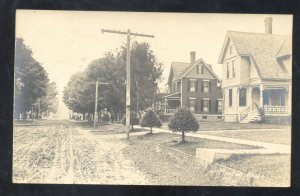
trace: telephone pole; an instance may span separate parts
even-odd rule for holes
[[[101,32],[104,33],[111,33],[127,35],[127,50],[126,69],[126,73],[127,71],[126,78],[126,138],[129,139],[130,121],[131,102],[130,98],[130,94],[131,90],[130,91],[131,80],[130,75],[131,77],[130,70],[130,40],[138,36],[143,37],[155,38],[153,37],[155,36],[146,34],[134,33],[130,32],[130,29],[127,30],[127,32],[123,31],[101,29]],[[134,37],[131,37],[132,36]]]
[[[94,128],[96,128],[98,117],[97,108],[98,110],[98,89],[100,84],[110,84],[112,83],[99,82],[99,81],[98,77],[96,82],[95,97],[95,103],[94,118]]]

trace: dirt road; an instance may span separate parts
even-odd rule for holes
[[[91,129],[83,129],[73,123],[66,121],[46,121],[34,126],[20,126],[14,127],[13,150],[13,183],[40,183],[91,184],[149,184],[144,176],[134,165],[131,161],[125,158],[122,151],[126,145],[126,141],[122,139],[125,134],[112,134],[104,129],[94,133]]]

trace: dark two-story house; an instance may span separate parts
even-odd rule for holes
[[[174,62],[171,65],[167,84],[169,90],[169,94],[164,97],[165,106],[164,113],[169,114],[175,113],[178,108],[184,108],[189,110],[194,113],[199,120],[213,120],[222,119],[223,104],[222,97],[222,91],[219,77],[215,73],[212,69],[211,65],[205,63],[203,59],[195,60],[196,56],[195,52],[191,52],[190,55],[191,60],[190,63]]]

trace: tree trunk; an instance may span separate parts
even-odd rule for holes
[[[150,127],[150,132],[152,135],[152,127]]]
[[[183,130],[182,133],[182,142],[185,142],[185,135]]]
[[[133,125],[131,125],[132,129],[131,128],[132,132],[134,130]]]

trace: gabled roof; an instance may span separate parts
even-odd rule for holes
[[[211,73],[214,77],[220,81],[219,77],[216,75],[212,69],[212,66],[210,64],[206,64],[203,59],[199,58],[201,59],[199,59],[193,63],[189,65],[186,69],[182,71],[180,75],[178,76],[177,80],[182,78],[191,71],[194,67],[200,63],[202,63],[202,65],[204,65]]]
[[[281,65],[277,62],[277,57],[283,54],[292,54],[291,47],[291,37],[286,35],[263,34],[259,33],[252,33],[242,32],[228,31],[225,40],[219,59],[218,63],[223,63],[224,58],[226,53],[226,49],[230,39],[232,41],[237,52],[240,55],[250,56],[251,59],[254,63],[259,75],[263,79],[290,79],[290,75],[282,69]]]
[[[173,62],[172,61],[171,66],[168,79],[168,84],[171,83],[171,74],[173,74],[174,79],[177,80],[179,75],[191,64],[189,63],[177,62]]]

